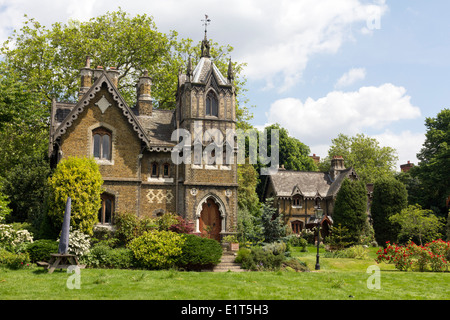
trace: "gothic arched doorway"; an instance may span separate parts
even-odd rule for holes
[[[220,235],[222,223],[221,220],[221,216],[219,210],[219,206],[211,196],[203,203],[202,208],[199,219],[199,230],[202,236],[220,241]]]

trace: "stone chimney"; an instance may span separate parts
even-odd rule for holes
[[[81,79],[79,94],[79,100],[82,98],[85,93],[89,90],[92,85],[93,77],[94,73],[92,69],[90,67],[90,57],[88,56],[87,55],[86,60],[85,67],[81,69],[80,73]]]
[[[145,70],[143,75],[140,77],[136,87],[137,91],[137,102],[136,106],[138,115],[142,115],[151,116],[152,114],[152,103],[151,92],[152,78],[148,76],[148,72],[149,71]]]
[[[117,89],[118,86],[118,82],[120,74],[119,69],[118,71],[115,67],[111,67],[106,71],[113,84]]]
[[[342,170],[345,170],[344,161],[343,157],[341,156],[333,156],[331,163],[330,175],[333,180],[335,180]]]

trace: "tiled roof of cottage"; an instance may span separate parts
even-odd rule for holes
[[[150,146],[159,146],[170,147],[175,145],[175,142],[171,141],[171,137],[172,133],[175,129],[175,112],[172,110],[163,110],[153,109],[151,116],[139,116],[137,117],[139,121],[143,127],[150,141]]]
[[[335,196],[339,190],[344,178],[354,173],[354,169],[350,168],[341,171],[337,177],[333,182],[329,173],[319,172],[308,172],[298,171],[280,170],[275,174],[269,176],[269,183],[272,183],[276,197],[290,197],[298,193],[302,195],[306,198],[314,198],[318,196],[322,198]]]

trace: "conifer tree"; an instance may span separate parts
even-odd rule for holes
[[[366,229],[367,219],[367,193],[366,188],[363,182],[359,180],[352,180],[345,178],[337,195],[333,215],[333,223],[348,229],[350,242],[357,243]]]

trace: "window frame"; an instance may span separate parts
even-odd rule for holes
[[[92,130],[92,153],[93,157],[97,160],[104,161],[111,161],[112,159],[112,131],[103,127],[99,127]],[[107,157],[104,156],[105,152],[104,151],[105,144],[105,140],[104,142],[105,137],[108,137],[109,141],[108,140],[107,144],[109,148],[108,152]],[[96,135],[100,138],[96,141]],[[98,157],[96,150],[98,147]]]
[[[205,101],[205,115],[208,116],[218,117],[219,109],[219,101],[217,97],[216,93],[211,90],[207,93]]]
[[[163,166],[163,173],[162,171],[163,178],[169,178],[170,176],[170,164],[168,163],[164,163]],[[166,174],[165,170],[166,172],[166,167],[167,169],[167,174]]]
[[[99,209],[98,218],[98,224],[103,225],[112,225],[113,223],[115,204],[115,196],[107,193],[103,193],[101,196],[101,208]],[[107,202],[110,201],[110,213],[109,222],[105,222],[107,221]]]
[[[150,176],[153,178],[157,178],[159,175],[159,164],[156,162],[152,162],[151,164],[150,171],[151,169],[150,174]],[[156,172],[157,173],[153,174],[153,169],[156,168]]]

